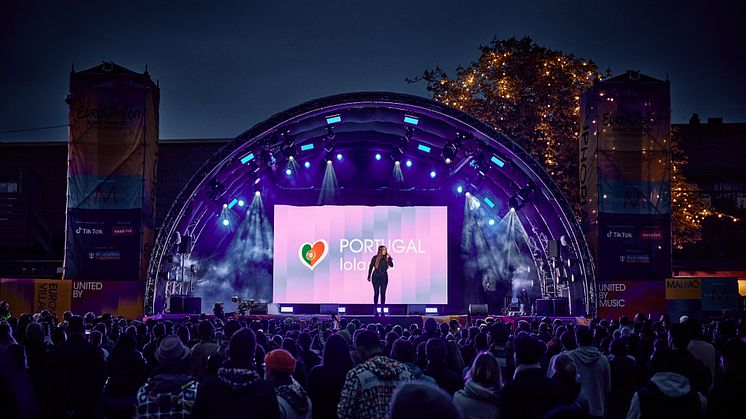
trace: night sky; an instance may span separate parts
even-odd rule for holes
[[[351,91],[394,91],[426,96],[424,83],[410,85],[403,81],[439,64],[452,76],[456,67],[477,59],[479,44],[487,44],[494,37],[532,37],[538,44],[596,61],[601,69],[611,68],[615,75],[632,68],[657,78],[671,79],[674,122],[686,122],[694,111],[703,117],[722,116],[726,122],[746,122],[746,7],[742,2],[636,1],[613,2],[609,1],[339,1],[186,2],[168,1],[28,1],[0,1],[0,131],[64,124],[68,121],[65,97],[71,65],[81,71],[108,59],[139,72],[147,68],[161,86],[161,139],[232,137],[275,113],[314,98]],[[0,140],[65,140],[65,128],[31,132],[0,134]]]

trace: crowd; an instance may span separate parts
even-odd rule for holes
[[[107,314],[78,316],[66,311],[60,320],[48,311],[12,317],[8,305],[0,302],[0,416],[7,418],[356,418],[640,418],[644,417],[707,418],[743,417],[743,407],[738,395],[746,388],[746,319],[726,314],[719,321],[706,323],[684,316],[675,323],[664,316],[655,321],[639,314],[632,319],[592,320],[588,326],[547,318],[507,323],[491,318],[443,323],[428,317],[422,325],[363,324],[356,319],[233,318],[223,319],[200,315],[173,321],[130,321]]]

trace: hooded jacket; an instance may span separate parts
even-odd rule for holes
[[[633,396],[627,418],[632,419],[651,417],[659,417],[684,418],[701,418],[706,409],[706,398],[692,389],[687,378],[681,375],[671,372],[660,372],[653,375],[648,384]]]
[[[394,390],[400,383],[412,380],[412,374],[404,364],[382,355],[378,355],[370,358],[364,362],[356,366],[347,373],[345,384],[342,391],[337,412],[338,418],[386,418],[390,417],[389,404]]]
[[[220,418],[233,417],[256,418],[279,418],[280,413],[274,388],[264,380],[258,374],[248,363],[229,361],[223,363],[216,376],[207,378],[200,386],[194,406],[193,418]]]
[[[610,391],[611,385],[610,367],[607,359],[595,346],[582,346],[568,353],[568,354],[575,362],[578,373],[580,377],[581,391],[583,395],[587,400],[589,405],[589,415],[594,416],[605,416],[605,401]]]
[[[312,405],[309,396],[300,384],[296,380],[291,378],[292,382],[286,385],[276,386],[275,389],[282,418],[303,419],[311,419]]]
[[[199,385],[189,374],[186,369],[174,364],[163,364],[156,369],[153,374],[137,392],[135,410],[135,417],[142,418],[167,416],[176,418],[181,417],[188,417],[192,411]]]
[[[491,387],[485,387],[471,380],[466,382],[464,389],[457,391],[452,399],[458,408],[459,407],[466,419],[496,418],[498,414],[498,408],[501,398],[497,388]]]

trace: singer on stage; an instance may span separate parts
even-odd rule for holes
[[[374,317],[379,315],[377,308],[378,304],[379,292],[381,299],[381,315],[384,315],[383,305],[385,305],[386,291],[388,280],[387,269],[394,266],[393,261],[389,254],[388,254],[386,246],[379,246],[377,253],[371,260],[369,267],[367,280],[372,283],[374,290]]]

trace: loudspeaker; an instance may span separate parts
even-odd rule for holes
[[[469,304],[469,313],[472,315],[487,315],[488,313],[488,305],[486,304]]]
[[[548,316],[565,317],[569,316],[569,304],[567,299],[561,298],[549,298],[545,299],[536,299],[536,314],[539,316]]]
[[[201,314],[201,297],[193,297],[186,295],[170,295],[170,308],[169,312],[172,314]]]
[[[192,236],[181,236],[181,242],[179,243],[178,252],[180,254],[188,254],[191,252],[192,244]]]
[[[556,259],[560,259],[561,256],[560,251],[560,241],[556,240],[549,240],[548,243],[548,256],[551,260],[552,258]]]
[[[321,304],[319,310],[320,314],[337,314],[339,306],[336,304]]]
[[[407,311],[408,315],[422,315],[426,314],[425,311],[425,305],[417,304],[411,304],[407,306]]]

